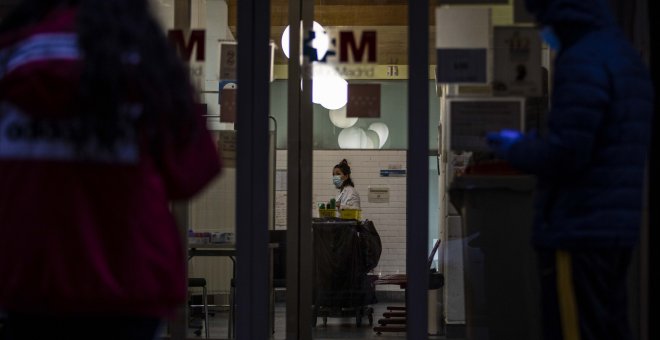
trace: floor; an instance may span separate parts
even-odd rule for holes
[[[401,340],[406,340],[406,333],[385,333],[381,335],[376,335],[365,319],[361,327],[356,327],[354,318],[345,317],[347,318],[328,318],[328,322],[327,326],[323,326],[322,318],[318,318],[318,326],[313,329],[313,337],[315,340],[344,339],[366,339]],[[227,339],[227,312],[220,312],[210,317],[210,335],[212,339]],[[285,339],[285,308],[283,303],[276,305],[275,314],[275,333],[272,339],[277,340]],[[377,304],[373,306],[374,310],[374,323],[379,318],[386,309],[386,304]],[[189,328],[189,333],[188,335],[190,339],[199,339],[204,338],[204,330],[199,337],[195,333],[195,329]],[[442,336],[429,336],[429,339],[446,339]]]

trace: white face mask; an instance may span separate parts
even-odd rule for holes
[[[339,189],[343,183],[341,176],[337,175],[336,175],[332,177],[333,183],[338,189]]]

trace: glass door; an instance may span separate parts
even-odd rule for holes
[[[288,45],[287,68],[288,83],[287,158],[288,189],[287,212],[288,251],[287,272],[286,337],[291,339],[368,338],[384,333],[401,338],[420,339],[427,335],[427,301],[429,242],[428,168],[429,146],[436,144],[437,127],[429,128],[429,114],[436,123],[439,116],[437,96],[433,100],[435,111],[429,111],[430,93],[434,93],[435,87],[429,74],[429,44],[427,19],[409,22],[409,11],[416,17],[429,18],[428,4],[410,5],[405,1],[370,2],[369,1],[329,1],[289,3],[289,21],[283,29],[283,45]],[[397,315],[397,323],[379,322],[393,314]],[[412,117],[408,112],[420,112]]]

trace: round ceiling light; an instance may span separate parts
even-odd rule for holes
[[[371,130],[370,130],[365,131],[365,132],[367,136],[367,143],[366,148],[369,149],[379,149],[380,147],[380,140],[379,136],[375,131]]]
[[[346,106],[345,106],[337,110],[329,110],[329,117],[332,123],[337,127],[345,129],[351,127],[357,123],[358,118],[348,118],[346,115]]]
[[[326,64],[318,63],[313,63],[313,77],[312,100],[313,102],[321,105],[327,109],[332,110],[338,110],[346,105],[348,98],[348,83],[339,74],[334,67]]]
[[[368,142],[368,138],[365,132],[362,128],[350,127],[352,128],[343,129],[340,133],[338,137],[338,144],[341,149],[361,149],[366,148]]]
[[[372,123],[368,128],[368,129],[377,133],[379,137],[379,144],[378,148],[381,149],[385,144],[389,136],[389,129],[387,125],[381,122],[375,122],[377,123]]]

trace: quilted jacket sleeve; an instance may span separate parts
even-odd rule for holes
[[[565,53],[557,62],[552,107],[548,117],[548,134],[542,138],[527,136],[519,142],[513,145],[506,157],[512,165],[528,173],[546,177],[561,177],[581,171],[590,160],[598,130],[609,108],[610,100],[609,75],[605,66],[597,62],[593,57],[577,53]]]

